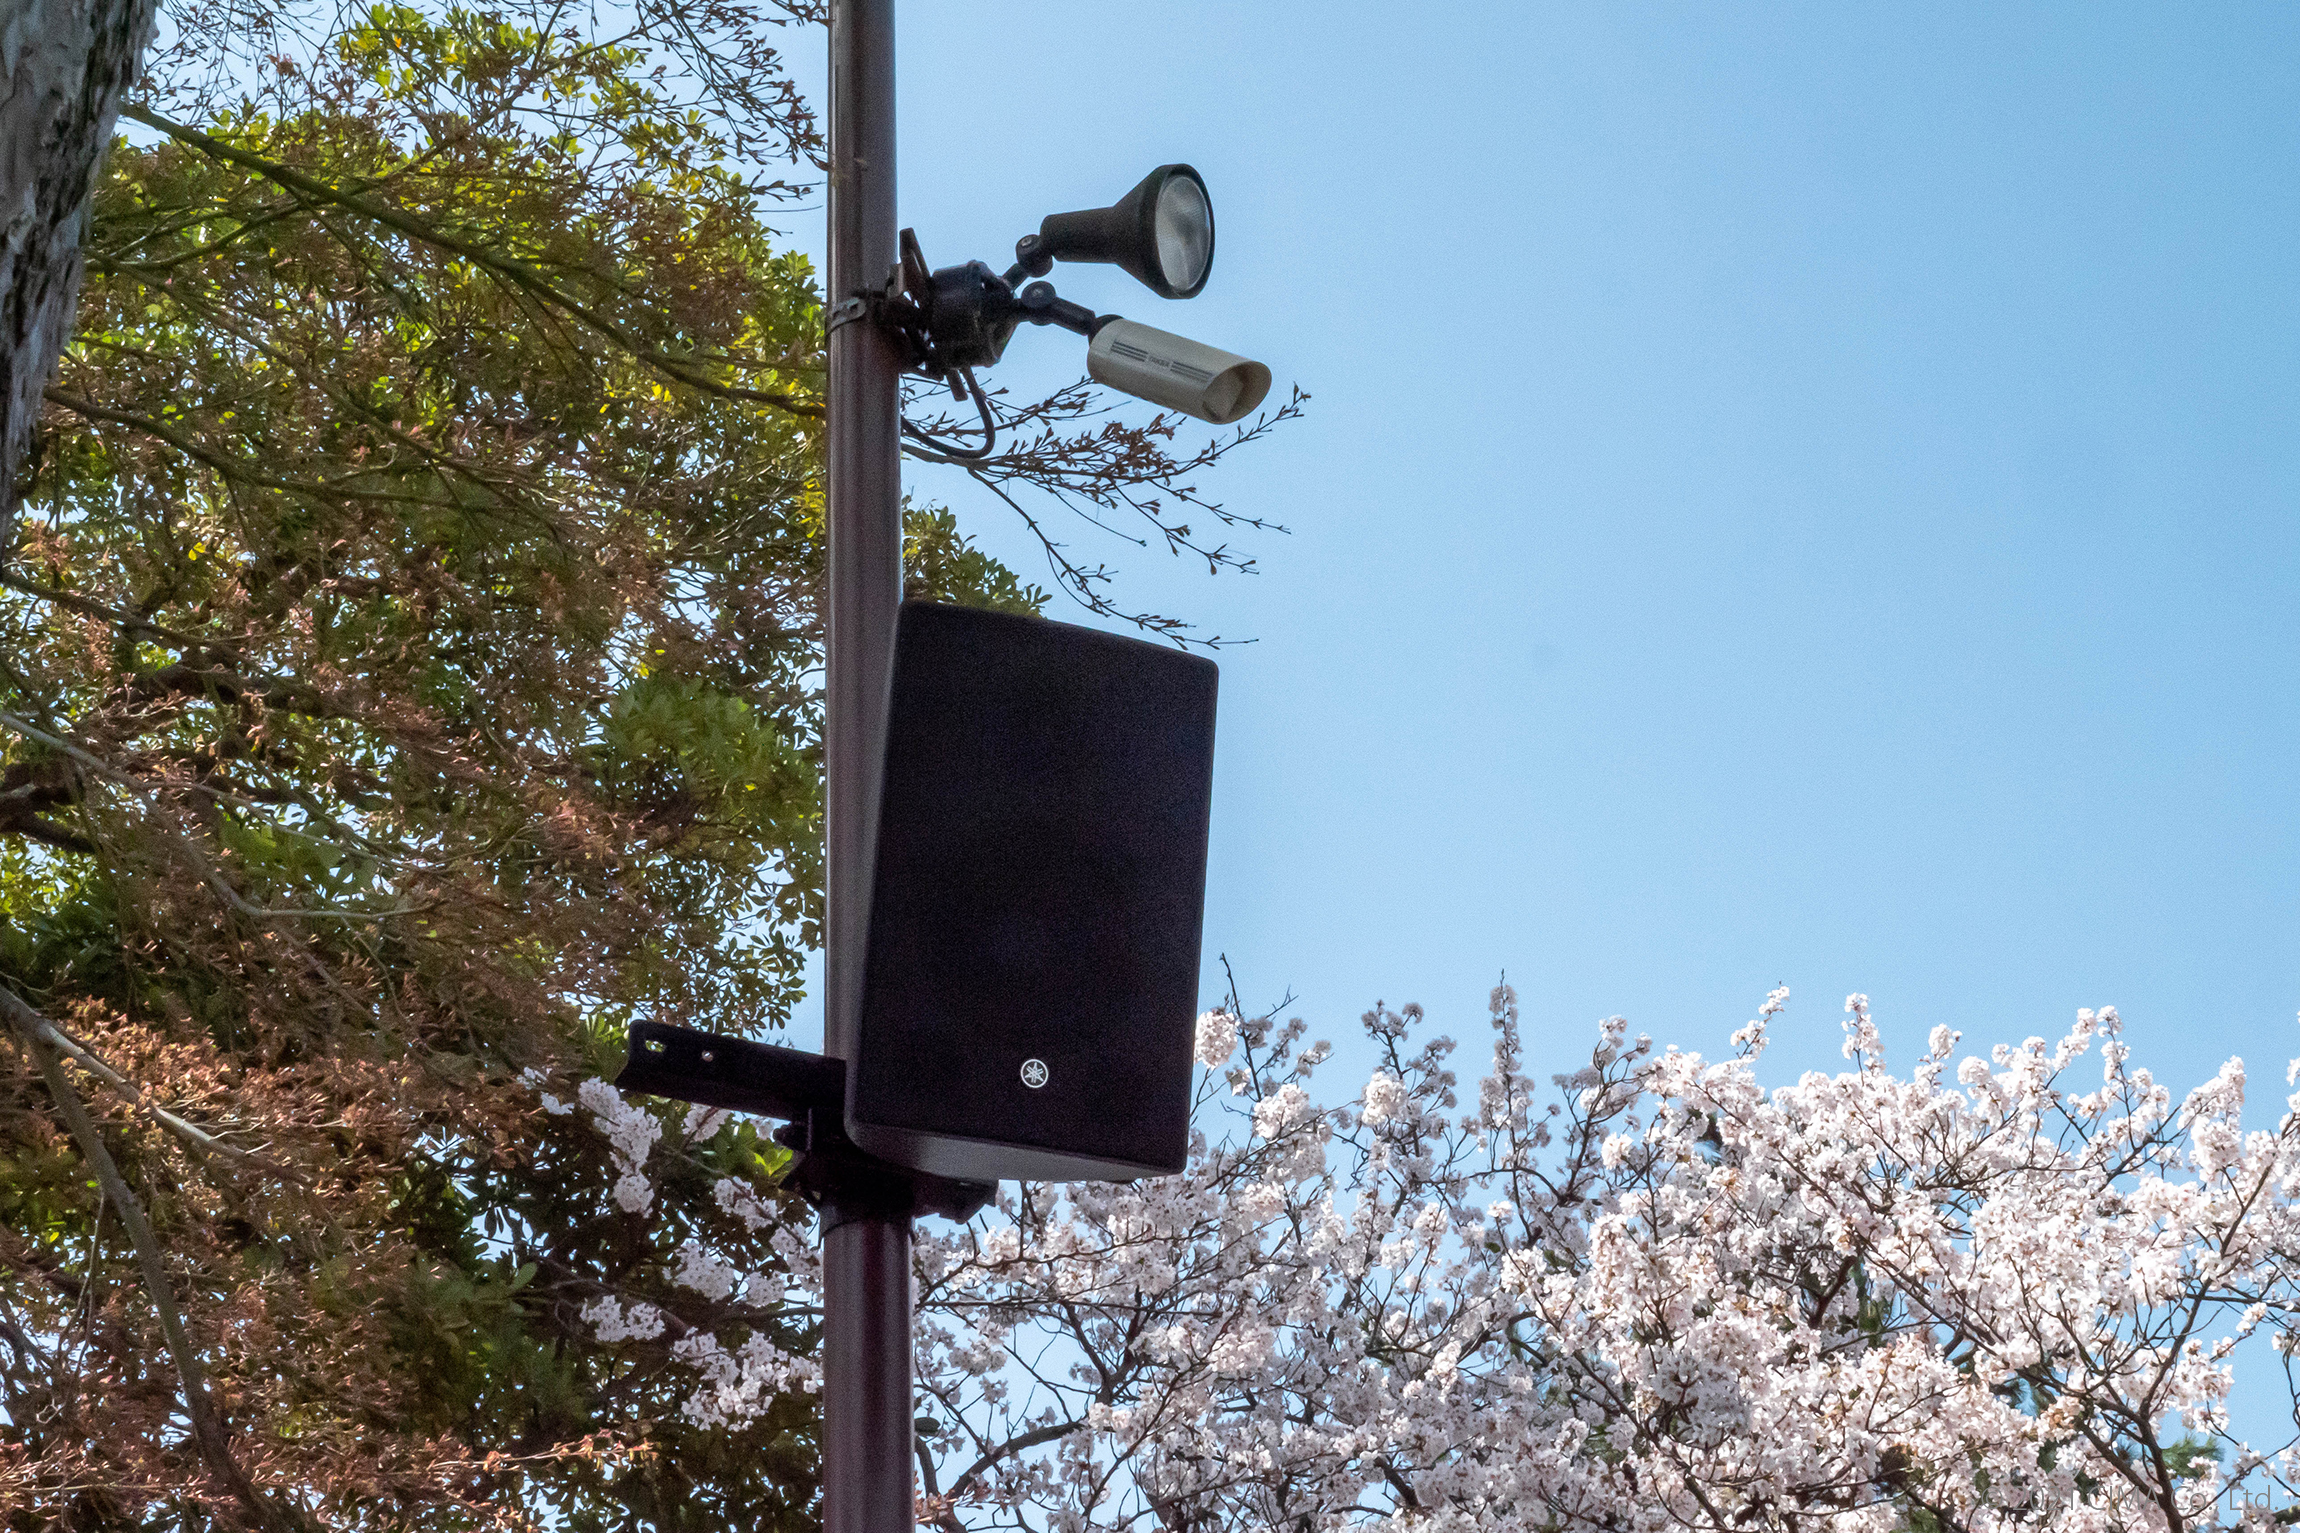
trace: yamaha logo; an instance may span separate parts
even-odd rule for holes
[[[1041,1060],[1034,1057],[1024,1061],[1020,1070],[1020,1077],[1024,1085],[1033,1090],[1041,1088],[1046,1085],[1049,1078],[1048,1066]]]

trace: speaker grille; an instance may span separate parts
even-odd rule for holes
[[[1042,620],[913,602],[900,615],[857,1055],[849,1074],[848,1131],[862,1147],[898,1163],[969,1179],[1121,1177],[1180,1170],[1186,1151],[1210,795],[1217,667],[1162,646]]]

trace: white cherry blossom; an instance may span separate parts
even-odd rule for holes
[[[2298,1464],[2292,1443],[2240,1444],[2227,1415],[2241,1338],[2261,1332],[2288,1357],[2300,1316],[2300,1096],[2264,1131],[2242,1127],[2247,1074],[2237,1060],[2181,1102],[2128,1056],[2114,1009],[2083,1012],[2067,1033],[1956,1060],[1959,1036],[1938,1027],[1907,1077],[1893,1074],[1866,996],[1847,1000],[1846,1069],[1767,1091],[1757,1079],[1777,990],[1718,1061],[1633,1038],[1620,1018],[1602,1023],[1589,1063],[1540,1092],[1524,1074],[1515,995],[1493,992],[1491,1062],[1472,1090],[1456,1081],[1450,1040],[1423,1037],[1419,1009],[1377,1009],[1364,1020],[1378,1064],[1355,1102],[1324,1098],[1302,1024],[1217,1010],[1199,1021],[1206,1076],[1187,1170],[1128,1185],[1010,1186],[970,1225],[922,1224],[917,1247],[919,1412],[938,1428],[921,1439],[920,1517],[941,1529],[1327,1530],[1375,1525],[1584,1533],[1817,1533],[2185,1533],[2193,1525],[2288,1527]],[[817,1380],[810,1363],[728,1333],[693,1331],[672,1352],[693,1373],[692,1419],[731,1422]],[[688,1291],[811,1306],[817,1277],[804,1229],[777,1232],[786,1265],[764,1287],[699,1249],[682,1249],[673,1279]],[[643,1177],[651,1136],[593,1102],[627,1174]],[[602,1299],[594,1324],[632,1335],[659,1318]],[[731,1183],[722,1206],[772,1212]]]

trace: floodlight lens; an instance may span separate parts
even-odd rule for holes
[[[1194,177],[1182,174],[1169,175],[1159,190],[1154,220],[1157,256],[1164,280],[1174,290],[1185,292],[1200,286],[1210,259],[1213,236],[1212,216],[1204,189]]]

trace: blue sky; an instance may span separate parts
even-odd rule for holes
[[[1253,540],[1259,575],[1224,578],[1076,526],[1078,551],[1122,567],[1124,597],[1257,642],[1226,652],[1206,956],[1228,953],[1250,1002],[1278,998],[1340,1038],[1374,999],[1423,1001],[1443,1025],[1474,1033],[1498,973],[1519,985],[1538,1054],[1563,1066],[1611,1011],[1664,1041],[1714,1052],[1775,982],[1794,988],[1776,1067],[1833,1067],[1841,998],[1864,989],[1896,1042],[1946,1021],[1973,1045],[2062,1029],[2080,1005],[2119,1005],[2140,1059],[2184,1089],[2236,1051],[2271,1101],[2300,1038],[2300,800],[2293,791],[2299,663],[2300,12],[2277,7],[1776,7],[935,4],[903,7],[901,208],[934,262],[1005,258],[1042,213],[1109,201],[1157,162],[1189,160],[1211,184],[1221,234],[1213,282],[1197,301],[1160,301],[1110,267],[1058,268],[1066,296],[1261,357],[1314,394],[1309,418],[1206,481],[1234,507],[1293,529]],[[1026,574],[1044,569],[1026,535],[960,477],[914,465],[912,493],[944,500]],[[1080,342],[1026,330],[997,376],[1017,393],[1077,376]]]
[[[2063,1030],[2080,1006],[2118,1005],[2140,1062],[2183,1091],[2237,1053],[2251,1066],[2254,1121],[2274,1119],[2300,1025],[2300,11],[2287,7],[1052,4],[913,0],[901,10],[902,210],[934,262],[1000,262],[1042,214],[1111,201],[1158,162],[1188,160],[1207,177],[1220,223],[1216,271],[1203,297],[1166,303],[1110,268],[1058,268],[1065,296],[1262,358],[1315,395],[1309,418],[1206,482],[1239,510],[1293,529],[1252,543],[1260,574],[1224,579],[1076,527],[1077,550],[1123,567],[1125,598],[1255,642],[1224,654],[1206,996],[1227,953],[1251,1004],[1279,998],[1344,1045],[1374,999],[1423,1001],[1437,1025],[1474,1040],[1499,973],[1520,988],[1535,1068],[1567,1068],[1614,1011],[1664,1042],[1715,1054],[1776,982],[1794,990],[1766,1074],[1836,1068],[1842,997],[1865,990],[1904,1062],[1936,1022],[1964,1030],[1967,1048]],[[915,467],[909,482],[1028,574],[1044,564],[1012,519],[945,471]],[[1083,346],[1044,330],[1018,336],[997,379],[1019,394],[1078,376]],[[2238,1429],[2279,1441],[2284,1392],[2259,1358],[2239,1370]]]

